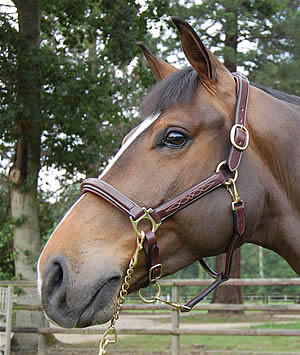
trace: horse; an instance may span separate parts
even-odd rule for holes
[[[141,43],[139,44],[157,80],[156,84],[143,100],[141,106],[141,123],[124,138],[121,148],[108,164],[98,179],[88,179],[83,183],[80,196],[60,222],[41,253],[38,263],[38,287],[46,315],[55,323],[63,327],[84,327],[105,322],[112,318],[118,306],[119,293],[129,269],[131,282],[126,284],[126,293],[136,291],[199,260],[205,268],[216,280],[211,289],[229,277],[232,252],[246,243],[253,243],[272,250],[285,259],[296,273],[300,274],[300,196],[298,185],[300,178],[300,151],[298,138],[300,134],[300,98],[250,84],[242,75],[230,73],[214,54],[207,49],[191,26],[180,18],[171,18],[179,31],[182,48],[190,66],[180,70],[160,59]],[[225,272],[217,273],[207,267],[202,258],[218,255],[227,251],[227,263]],[[201,295],[182,310],[187,311],[204,295]]]

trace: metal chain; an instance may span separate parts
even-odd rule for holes
[[[110,344],[115,344],[117,341],[117,332],[115,328],[115,325],[118,319],[127,295],[131,280],[135,270],[134,269],[138,262],[139,254],[141,249],[143,249],[143,243],[145,238],[145,234],[143,231],[138,234],[137,239],[137,246],[134,255],[130,260],[129,264],[124,281],[121,288],[117,302],[117,307],[115,312],[111,320],[109,327],[103,335],[102,339],[99,345],[99,355],[106,355],[106,347]]]

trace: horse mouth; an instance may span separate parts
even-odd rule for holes
[[[117,292],[114,290],[119,290],[120,284],[120,277],[116,276],[107,281],[104,285],[99,288],[91,299],[85,307],[79,317],[77,322],[76,327],[86,327],[97,324],[102,324],[110,320],[115,309],[116,305],[117,296]],[[113,289],[115,292],[112,292]]]
[[[43,283],[42,290],[42,303],[47,317],[54,323],[65,328],[72,328],[77,327],[81,328],[104,323],[111,319],[115,311],[118,293],[121,285],[121,274],[116,273],[106,280],[96,282],[88,283],[77,288],[69,287],[68,283],[58,289],[50,288],[51,283]]]

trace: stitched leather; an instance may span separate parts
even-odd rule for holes
[[[186,191],[170,200],[155,208],[155,212],[161,217],[161,220],[163,220],[194,202],[198,199],[202,197],[206,194],[212,191],[223,184],[226,180],[222,171],[214,174],[208,178],[202,181]]]

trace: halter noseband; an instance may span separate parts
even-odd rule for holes
[[[201,257],[199,261],[201,265],[204,269],[215,281],[197,296],[192,299],[185,305],[180,307],[182,312],[187,312],[205,297],[221,283],[229,279],[233,255],[239,239],[245,232],[244,204],[239,195],[236,188],[236,180],[238,176],[237,170],[240,164],[243,151],[247,149],[249,141],[249,134],[245,126],[249,89],[249,82],[241,73],[233,73],[237,89],[237,98],[234,117],[234,124],[231,129],[230,138],[231,143],[227,159],[219,164],[215,173],[177,196],[153,209],[142,208],[122,193],[109,184],[101,180],[94,178],[89,178],[83,181],[81,188],[81,194],[90,192],[102,198],[129,216],[130,220],[137,235],[139,235],[138,225],[142,220],[146,220],[150,221],[152,228],[145,233],[143,246],[146,257],[147,266],[149,271],[149,282],[156,282],[162,275],[162,267],[159,256],[159,249],[156,238],[155,233],[163,221],[175,213],[189,205],[220,186],[225,185],[233,198],[232,207],[234,224],[233,229],[233,236],[226,254],[226,263],[224,272],[214,272]],[[232,172],[234,172],[234,178],[227,179],[224,175],[222,169],[226,166]]]

